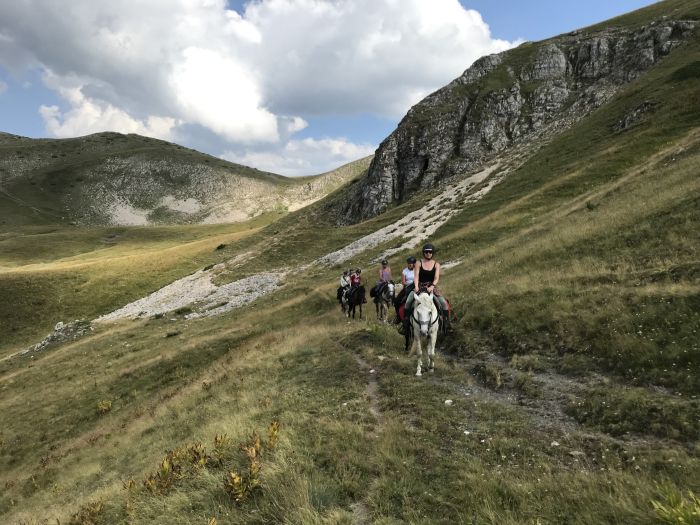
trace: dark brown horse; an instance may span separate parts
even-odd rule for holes
[[[343,305],[347,316],[350,317],[355,318],[356,307],[359,306],[359,318],[362,319],[362,306],[366,301],[365,287],[361,285],[356,287],[351,288],[343,299]]]

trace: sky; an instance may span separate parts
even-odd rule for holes
[[[318,174],[372,153],[414,103],[458,76],[479,56],[503,51],[528,40],[539,40],[583,27],[653,3],[647,0],[592,0],[566,3],[559,0],[131,0],[96,2],[92,0],[24,0],[20,2],[0,2],[0,131],[32,137],[66,138],[104,131],[142,134],[176,142],[231,161],[290,176]]]

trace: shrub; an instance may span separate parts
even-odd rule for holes
[[[112,407],[112,402],[109,400],[100,400],[97,404],[97,410],[99,414],[105,414],[111,411]]]
[[[510,365],[515,369],[528,372],[540,371],[544,369],[539,356],[536,354],[525,354],[519,355],[515,354],[510,361]]]
[[[542,393],[541,385],[535,380],[533,375],[530,371],[529,373],[519,373],[515,378],[515,387],[519,390],[526,395],[530,397],[540,397]]]
[[[80,507],[80,509],[73,515],[69,521],[69,525],[95,525],[100,515],[104,509],[104,504],[100,501],[93,502],[90,502]]]
[[[476,375],[482,382],[494,389],[500,388],[503,384],[503,379],[501,370],[493,362],[488,364],[478,364],[472,369],[472,373]]]

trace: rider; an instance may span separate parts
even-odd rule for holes
[[[363,284],[362,282],[361,269],[357,267],[354,272],[350,274],[350,279],[351,287],[348,293],[348,296],[355,289]],[[366,303],[366,297],[363,301],[363,303]]]
[[[345,270],[340,278],[340,285],[337,291],[337,298],[340,304],[342,302],[342,297],[345,292],[349,289],[350,283],[349,270]]]
[[[375,298],[375,302],[377,302],[377,298],[382,290],[383,286],[390,282],[392,279],[392,275],[391,270],[386,259],[381,260],[381,266],[379,270],[379,279],[377,284],[370,295]]]
[[[406,267],[402,271],[402,282],[403,288],[396,298],[394,304],[396,311],[396,319],[395,323],[399,323],[400,316],[399,313],[400,307],[404,302],[408,294],[413,290],[414,280],[414,268],[416,261],[415,257],[409,256],[406,260]]]
[[[414,256],[409,256],[406,261],[407,265],[402,272],[402,283],[404,286],[404,291],[409,287],[413,288],[415,272],[415,266],[416,260]]]
[[[432,244],[428,243],[423,246],[423,259],[417,262],[415,269],[414,290],[409,295],[406,302],[406,312],[410,312],[416,290],[420,293],[422,289],[433,294],[440,306],[441,312],[445,313],[449,311],[446,301],[437,287],[440,277],[440,264],[433,258],[435,250]]]

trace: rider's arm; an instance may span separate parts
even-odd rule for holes
[[[405,287],[406,285],[406,277],[405,273],[402,272],[402,283]]]
[[[415,263],[414,270],[414,290],[418,293],[420,289],[419,274],[420,274],[421,262],[419,261]]]
[[[435,277],[432,285],[433,290],[437,285],[439,281],[440,275],[440,265],[436,261],[435,266]]]

